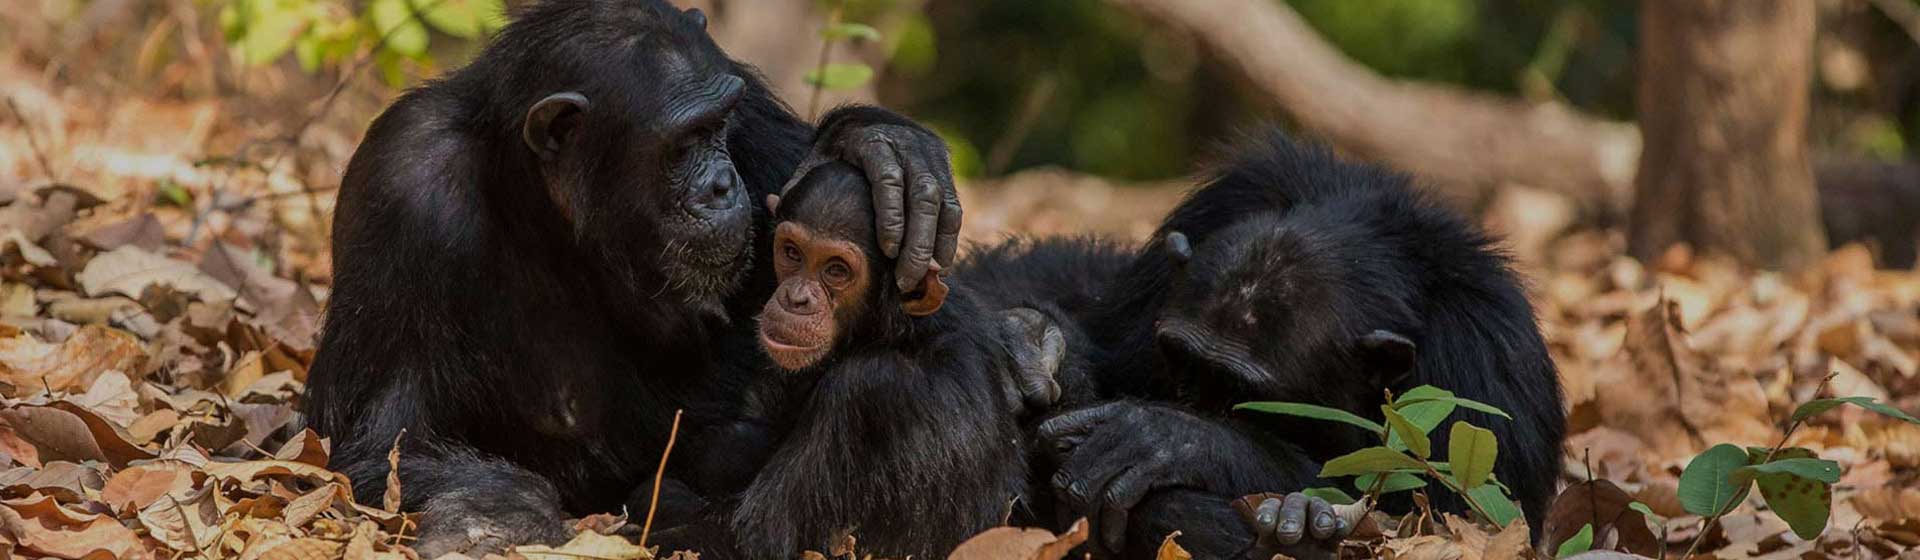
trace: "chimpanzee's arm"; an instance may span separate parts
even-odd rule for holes
[[[1220,554],[1251,548],[1256,529],[1290,524],[1296,528],[1330,520],[1317,517],[1329,507],[1323,502],[1299,502],[1314,508],[1287,508],[1284,519],[1262,520],[1252,524],[1238,518],[1228,505],[1239,496],[1265,491],[1290,492],[1316,485],[1318,468],[1296,447],[1264,444],[1225,423],[1200,417],[1174,407],[1121,401],[1064,413],[1040,425],[1038,442],[1052,451],[1060,466],[1050,479],[1056,494],[1071,516],[1086,516],[1092,523],[1094,549],[1112,554],[1135,551],[1140,543],[1153,543],[1174,529],[1186,532],[1182,544]],[[1203,526],[1241,528],[1240,532],[1217,533],[1233,537],[1209,537],[1217,532],[1194,533]],[[1209,525],[1218,519],[1231,519],[1227,525]],[[1338,544],[1337,538],[1308,545]],[[1177,495],[1160,496],[1177,488]],[[1324,529],[1315,536],[1329,536]]]

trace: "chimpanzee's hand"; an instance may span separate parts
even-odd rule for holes
[[[420,532],[412,547],[424,558],[434,558],[447,553],[458,552],[474,557],[502,553],[510,546],[525,544],[561,545],[572,536],[558,505],[557,492],[548,484],[503,488],[476,487],[451,489],[428,500],[423,508]]]
[[[1277,483],[1284,478],[1259,446],[1229,426],[1173,408],[1129,402],[1116,402],[1069,412],[1043,422],[1039,429],[1040,442],[1054,453],[1061,468],[1051,480],[1055,492],[1067,508],[1092,520],[1092,544],[1109,554],[1122,553],[1130,510],[1152,491],[1172,487],[1183,487],[1229,496],[1239,496]]]
[[[1284,496],[1268,493],[1249,496],[1235,502],[1234,507],[1247,522],[1254,535],[1254,546],[1251,556],[1258,558],[1272,558],[1276,553],[1303,560],[1337,557],[1340,544],[1354,528],[1334,510],[1334,506],[1323,499],[1295,492]]]
[[[956,255],[962,213],[953,182],[948,152],[940,136],[904,117],[873,106],[851,106],[837,109],[824,117],[818,129],[811,162],[838,158],[864,170],[872,186],[878,242],[885,256],[896,260],[895,278],[901,291],[911,291],[937,262],[941,268],[950,268]],[[810,164],[803,164],[802,171],[795,174],[796,180]]]
[[[1020,307],[1002,311],[1002,326],[1010,344],[1009,352],[1014,363],[1008,379],[1001,380],[1009,387],[1006,394],[1016,415],[1023,417],[1050,408],[1059,398],[1062,390],[1057,378],[1067,351],[1065,335],[1059,327],[1046,315],[1032,308]]]

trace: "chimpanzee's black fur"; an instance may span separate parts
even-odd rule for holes
[[[703,489],[751,479],[758,462],[749,453],[768,444],[759,430],[728,425],[742,407],[743,387],[765,362],[754,343],[751,319],[772,288],[762,197],[779,189],[811,149],[837,145],[839,135],[888,144],[909,168],[946,170],[939,138],[916,127],[876,131],[848,125],[817,135],[771,94],[752,69],[727,58],[704,32],[705,17],[655,0],[547,0],[528,7],[468,66],[406,93],[375,121],[345,171],[334,230],[334,285],[306,406],[315,428],[333,440],[332,466],[350,476],[361,502],[377,503],[385,488],[388,449],[399,439],[404,508],[426,512],[419,547],[428,553],[565,539],[564,516],[619,510],[636,493],[639,513],[677,408],[689,414],[681,436],[725,457],[676,459],[670,473]],[[562,92],[577,92],[582,102],[532,139],[530,109]],[[951,185],[908,173],[916,192],[950,193]],[[910,252],[933,254],[932,240]]]
[[[1062,463],[1053,481],[1068,510],[1094,518],[1097,538],[1102,516],[1128,523],[1127,555],[1148,554],[1167,530],[1186,529],[1183,545],[1207,556],[1247,552],[1250,539],[1231,532],[1194,533],[1194,523],[1234,518],[1222,512],[1228,499],[1255,491],[1294,491],[1315,479],[1297,444],[1317,461],[1377,442],[1340,425],[1229,410],[1238,401],[1283,400],[1336,406],[1378,420],[1382,392],[1429,384],[1501,408],[1515,417],[1510,421],[1461,408],[1435,432],[1434,449],[1445,450],[1447,426],[1457,418],[1494,430],[1502,447],[1496,477],[1511,487],[1536,528],[1553,494],[1565,431],[1560,386],[1520,281],[1490,239],[1467,221],[1419,194],[1405,177],[1373,166],[1343,162],[1320,148],[1297,145],[1277,132],[1247,139],[1205,184],[1179,205],[1144,247],[1131,253],[1097,241],[1052,240],[984,251],[962,264],[962,270],[996,270],[1031,278],[1001,281],[1041,295],[1088,340],[1097,399],[1120,402],[1083,415],[1071,410],[1042,428],[1043,443]],[[1233,340],[1250,353],[1242,370],[1262,372],[1263,381],[1230,375],[1175,342],[1166,327],[1184,320],[1206,324],[1206,340]],[[1411,373],[1382,371],[1354,341],[1378,329],[1402,334],[1416,347]],[[1174,231],[1186,236],[1193,256],[1183,259],[1168,247]],[[1466,511],[1458,496],[1436,495],[1438,508]],[[1265,458],[1238,455],[1247,449],[1264,449]],[[1138,504],[1131,516],[1113,514]]]

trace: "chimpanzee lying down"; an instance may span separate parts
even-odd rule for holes
[[[741,495],[730,522],[741,553],[748,558],[790,558],[804,550],[826,551],[847,532],[856,535],[860,554],[888,557],[942,558],[964,539],[1005,521],[1011,504],[1028,487],[1022,428],[1016,423],[1021,395],[1004,381],[1019,376],[1045,385],[1053,373],[1037,364],[1059,364],[1062,346],[1030,343],[1023,329],[1003,328],[1018,317],[988,311],[965,285],[947,286],[936,274],[924,275],[917,287],[903,293],[894,281],[892,264],[878,249],[872,219],[871,196],[865,177],[851,166],[835,162],[811,168],[782,196],[768,195],[775,218],[773,267],[780,284],[758,317],[760,346],[782,370],[767,382],[791,405],[775,424],[788,429],[765,466]]]
[[[1148,555],[1168,532],[1182,530],[1181,543],[1201,557],[1238,556],[1327,535],[1328,507],[1321,501],[1291,497],[1255,520],[1256,532],[1245,531],[1228,505],[1233,498],[1257,492],[1291,492],[1316,484],[1317,462],[1377,442],[1344,425],[1232,410],[1239,401],[1276,400],[1331,405],[1378,421],[1384,393],[1429,384],[1502,408],[1512,421],[1462,409],[1446,421],[1465,420],[1494,430],[1502,448],[1495,475],[1510,487],[1536,529],[1554,491],[1565,425],[1559,382],[1519,280],[1491,239],[1467,221],[1416,192],[1406,177],[1371,166],[1344,162],[1322,149],[1295,144],[1276,132],[1242,141],[1212,179],[1181,203],[1144,247],[1136,251],[1088,240],[1045,240],[974,253],[959,265],[960,278],[984,292],[1038,298],[1014,303],[1041,310],[1069,329],[1068,346],[1085,346],[1100,403],[1088,408],[1065,398],[1062,413],[1039,427],[1039,444],[1065,519],[1085,515],[1094,521],[1094,549],[1134,557]],[[1461,498],[1428,487],[1438,509],[1466,513]],[[1446,430],[1437,430],[1434,447],[1444,450]]]

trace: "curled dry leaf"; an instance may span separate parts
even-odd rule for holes
[[[215,302],[233,300],[237,295],[236,291],[202,272],[192,264],[172,259],[129,245],[95,256],[75,278],[89,296],[98,297],[107,294],[118,294],[138,299],[149,286],[166,285],[183,292],[191,293],[203,301]]]
[[[1089,536],[1089,523],[1083,518],[1076,521],[1066,533],[1058,535],[1044,529],[1034,528],[998,527],[983,532],[965,541],[949,554],[948,560],[993,560],[1012,559],[1035,560],[1061,560],[1075,547],[1086,541]]]
[[[1556,497],[1545,520],[1544,543],[1550,550],[1555,550],[1562,543],[1573,537],[1585,527],[1591,526],[1593,542],[1597,544],[1618,539],[1616,549],[1637,554],[1652,556],[1660,552],[1659,540],[1649,527],[1644,515],[1630,508],[1633,497],[1609,480],[1598,479],[1570,485]]]
[[[139,339],[123,331],[100,325],[87,325],[58,345],[43,343],[31,334],[23,334],[0,340],[0,380],[15,387],[8,396],[16,398],[50,391],[71,392],[88,388],[103,372],[116,371],[137,374],[145,372],[146,352]]]
[[[168,494],[181,494],[190,490],[196,483],[195,468],[175,461],[155,461],[121,470],[107,481],[99,499],[115,511],[123,513],[144,509]]]
[[[16,554],[74,559],[95,557],[104,552],[114,558],[129,558],[146,553],[138,536],[111,516],[77,513],[60,507],[51,497],[37,496],[16,500],[0,501],[0,537],[14,544]]]
[[[581,558],[590,558],[604,560],[650,560],[654,558],[653,552],[628,541],[624,538],[590,531],[578,534],[568,542],[558,548],[542,545],[519,546],[514,548],[513,552],[529,560],[577,560]]]

